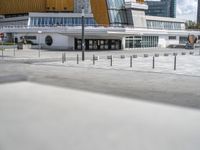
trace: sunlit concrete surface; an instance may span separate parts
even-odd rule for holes
[[[0,150],[199,150],[200,144],[200,111],[196,110],[173,106],[147,102],[134,99],[121,98],[69,89],[43,85],[26,82],[20,82],[16,83],[0,84]]]
[[[153,57],[149,57],[145,58],[143,57],[133,58],[132,61],[132,67],[130,67],[130,57],[127,57],[123,59],[117,58],[113,58],[112,65],[111,67],[111,60],[109,59],[102,59],[95,61],[94,65],[92,60],[87,60],[83,62],[80,61],[78,65],[76,60],[67,61],[64,63],[60,62],[62,61],[43,62],[43,63],[39,62],[39,64],[52,65],[58,66],[75,67],[95,68],[104,69],[128,70],[131,71],[152,72],[161,73],[166,73],[183,75],[194,76],[200,76],[200,70],[199,66],[200,62],[200,56],[198,55],[193,55],[181,56],[181,55],[176,57],[176,71],[174,70],[175,66],[174,60],[174,56],[170,56],[164,57],[166,56],[155,57],[154,66],[154,70],[153,67]]]

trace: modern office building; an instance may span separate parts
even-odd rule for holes
[[[167,47],[173,45],[185,44],[187,41],[188,35],[192,34],[196,36],[200,35],[200,32],[190,31],[186,31],[184,21],[176,18],[148,16],[144,14],[148,7],[144,2],[144,0],[84,0],[85,14],[82,13],[82,0],[4,0],[0,0],[0,33],[4,33],[7,40],[14,40],[20,42],[24,40],[28,41],[37,46],[39,45],[43,48],[48,49],[59,49],[80,50],[82,47],[82,42],[81,38],[82,36],[81,19],[83,14],[85,17],[85,44],[86,50],[116,50],[120,49],[127,50],[131,50],[135,48],[158,47]]]
[[[197,23],[200,23],[200,0],[198,0],[197,15]]]
[[[146,15],[155,16],[166,17],[170,17],[175,18],[176,16],[176,0],[164,0],[156,1],[148,0],[150,1],[146,1],[146,5],[147,4],[149,9],[147,10],[146,11]]]

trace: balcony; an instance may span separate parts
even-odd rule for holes
[[[147,5],[143,3],[139,3],[128,1],[126,2],[125,3],[125,8],[128,9],[133,9],[144,10],[148,10],[148,6]]]

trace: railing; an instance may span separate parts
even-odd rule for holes
[[[124,29],[122,28],[133,29],[141,29],[158,30],[162,30],[179,31],[199,31],[200,33],[200,29],[173,29],[157,28],[140,27],[135,27],[131,25],[87,25],[84,27],[89,28],[120,28]],[[42,26],[35,26],[19,25],[10,25],[8,26],[0,26],[0,30],[9,29],[7,30],[12,29],[39,29],[37,28],[43,29],[41,28],[46,29],[55,28],[60,29],[75,28],[79,28],[82,26],[80,25],[60,25],[44,26],[46,25]]]

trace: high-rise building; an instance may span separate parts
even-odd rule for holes
[[[91,13],[91,9],[90,0],[74,0],[74,12],[77,13],[81,13],[82,11],[83,4],[84,2],[84,7],[85,13]]]
[[[146,10],[146,15],[154,16],[169,17],[175,18],[176,16],[176,0],[162,0],[158,1],[146,1],[146,2],[148,6],[148,10]]]
[[[197,17],[197,23],[200,23],[200,0],[198,0],[198,4]]]

